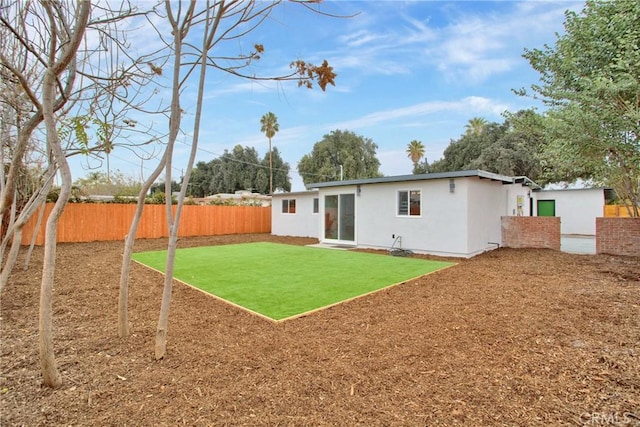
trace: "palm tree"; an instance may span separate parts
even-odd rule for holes
[[[465,134],[477,136],[483,133],[486,128],[488,123],[486,119],[479,117],[474,117],[468,121],[468,125],[465,125],[466,130]]]
[[[414,171],[416,170],[417,166],[420,161],[424,156],[425,150],[423,143],[417,140],[412,140],[408,145],[406,151],[414,166]]]
[[[271,112],[269,112],[262,116],[260,121],[261,125],[261,132],[264,132],[269,141],[269,164],[270,174],[269,189],[271,195],[273,192],[273,176],[272,149],[271,139],[279,130],[279,126],[276,115]]]

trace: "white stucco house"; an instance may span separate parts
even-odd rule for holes
[[[596,232],[595,217],[603,217],[603,210],[608,195],[612,190],[605,188],[579,188],[575,189],[534,190],[531,209],[534,216],[556,216],[561,217],[561,235],[572,235],[595,236]]]
[[[397,248],[443,256],[470,257],[501,245],[501,215],[530,215],[533,182],[525,177],[509,177],[479,170],[454,172],[396,176],[310,184],[305,192],[274,194],[272,206],[272,235],[316,237],[323,244],[384,249]]]

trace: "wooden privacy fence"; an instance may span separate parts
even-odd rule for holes
[[[606,217],[629,217],[629,210],[623,205],[605,205],[604,208],[603,216]]]
[[[71,203],[66,206],[58,227],[57,242],[78,242],[123,240],[127,234],[136,209],[136,204],[79,204]],[[269,233],[271,229],[271,207],[239,206],[202,206],[188,205],[183,207],[179,231],[180,237],[256,233]],[[145,205],[135,238],[159,238],[168,236],[166,212],[166,205]],[[23,228],[22,245],[29,244],[33,235],[38,214],[36,213]],[[45,208],[45,215],[37,233],[36,244],[41,246],[44,242],[44,231],[46,220],[54,204],[49,202]],[[172,206],[175,213],[176,206]]]

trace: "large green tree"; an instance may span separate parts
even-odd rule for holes
[[[164,193],[164,190],[165,192],[167,186],[165,181],[158,181],[151,186],[149,192],[150,190],[151,195],[155,194],[156,193]],[[170,184],[171,192],[171,194],[175,193],[180,191],[180,183],[179,183],[174,180],[172,180]]]
[[[298,170],[305,184],[316,182],[324,182],[342,179],[346,180],[353,179],[379,177],[383,175],[379,172],[380,163],[376,156],[376,151],[378,147],[372,140],[356,134],[350,131],[335,130],[325,135],[322,140],[314,144],[312,152],[303,156],[298,165]]]
[[[270,194],[274,191],[291,191],[290,169],[290,165],[282,159],[277,147],[273,147],[270,153],[266,154],[263,158],[257,171],[253,187],[255,191],[266,195],[268,189]],[[267,166],[269,169],[269,180],[267,183]]]
[[[430,164],[430,172],[442,172],[475,169],[478,167],[477,162],[484,150],[493,144],[504,135],[506,128],[505,124],[493,123],[488,123],[482,133],[478,134],[466,132],[457,140],[451,140],[449,145],[444,151],[443,158]]]
[[[232,193],[239,190],[250,190],[263,194],[270,192],[270,178],[269,170],[273,170],[273,188],[284,191],[290,191],[291,187],[289,176],[290,166],[281,157],[276,147],[261,160],[255,148],[236,145],[231,151],[225,150],[223,155],[208,162],[198,162],[192,172],[189,188],[189,194],[196,197],[202,197],[219,193]]]
[[[533,91],[546,102],[549,107],[545,123],[547,146],[545,150],[548,157],[563,165],[564,170],[575,172],[571,178],[589,178],[614,188],[620,199],[625,200],[635,216],[639,216],[640,146],[638,138],[640,129],[640,2],[633,0],[596,1],[589,0],[581,12],[566,11],[565,33],[558,36],[554,46],[545,45],[542,49],[525,50],[524,56],[540,74],[540,84],[532,86]],[[523,89],[520,94],[527,95]]]
[[[536,120],[540,117],[531,111],[521,111],[511,115],[502,123],[486,123],[482,133],[466,132],[457,140],[453,140],[444,152],[444,157],[429,165],[429,172],[439,172],[480,169],[509,176],[526,176],[541,184],[547,182],[542,174],[543,166],[539,153],[542,146],[542,141],[540,126]]]

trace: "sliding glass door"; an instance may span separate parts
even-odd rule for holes
[[[354,194],[343,194],[339,195],[331,195],[325,196],[325,229],[324,238],[345,241],[355,241],[355,198]]]

